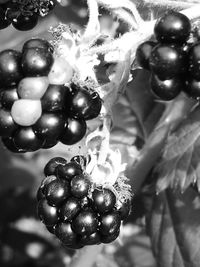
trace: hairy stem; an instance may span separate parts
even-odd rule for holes
[[[190,1],[189,2],[185,1],[175,1],[171,0],[167,1],[155,0],[143,0],[142,3],[144,5],[152,7],[156,7],[173,8],[177,9],[184,8],[188,8],[192,6],[193,5],[195,4]],[[197,1],[196,4],[198,3]]]
[[[168,104],[165,111],[162,116],[155,128],[151,134],[148,138],[143,148],[140,153],[140,155],[136,163],[134,163],[132,167],[129,171],[132,178],[131,181],[131,185],[133,189],[134,193],[138,193],[145,179],[152,168],[155,164],[159,157],[163,148],[167,136],[168,136],[169,132],[175,129],[183,119],[191,110],[195,102],[181,94],[177,99]]]

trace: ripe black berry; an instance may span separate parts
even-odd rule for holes
[[[27,49],[34,48],[38,48],[47,50],[51,52],[53,52],[53,48],[52,46],[47,40],[43,39],[35,38],[31,38],[33,39],[30,39],[24,43],[22,50],[22,52],[26,51]]]
[[[37,137],[33,131],[34,130],[30,127],[20,127],[19,130],[17,130],[13,137],[13,140],[17,148],[28,151],[35,151],[41,148],[43,148],[42,147],[44,140]]]
[[[17,91],[17,89],[15,86],[13,87],[3,89],[3,91],[1,93],[0,99],[1,105],[5,108],[10,110],[11,109],[14,102],[19,99]]]
[[[111,235],[116,232],[120,228],[121,222],[120,216],[118,212],[109,212],[109,213],[101,215],[100,222],[100,232],[104,235]]]
[[[49,85],[46,92],[43,96],[41,100],[42,106],[43,111],[52,112],[61,111],[65,109],[66,107],[66,103],[69,93],[70,92],[66,89],[69,88],[64,86],[64,85]]]
[[[52,158],[46,165],[44,169],[44,172],[45,176],[56,175],[56,168],[60,165],[65,165],[67,162],[64,158],[60,157],[54,157],[56,158]]]
[[[190,97],[195,98],[199,98],[200,96],[200,81],[193,79],[189,78],[186,82],[186,85],[184,89],[186,90],[184,90],[188,95]]]
[[[103,235],[102,233],[101,237],[101,242],[107,244],[112,242],[117,239],[120,233],[120,230],[119,229],[115,229],[117,230],[115,231],[111,234],[107,235]]]
[[[33,129],[36,135],[44,139],[54,139],[52,140],[58,139],[61,134],[63,132],[65,125],[65,118],[63,114],[61,113],[43,113],[42,115],[37,122],[33,125]]]
[[[70,162],[64,165],[61,165],[57,167],[57,174],[59,178],[65,179],[71,181],[72,178],[78,175],[81,175],[82,173],[82,169],[80,165],[78,163],[74,162]]]
[[[189,51],[189,72],[191,76],[192,77],[197,80],[200,80],[200,42],[198,42],[192,46]]]
[[[3,137],[2,140],[3,145],[10,151],[14,153],[25,153],[26,151],[26,150],[15,147],[17,146],[15,145],[12,137]]]
[[[47,50],[38,48],[28,48],[30,49],[26,49],[23,53],[22,60],[22,66],[23,74],[27,77],[43,76],[47,76],[50,70],[53,63],[53,57],[52,53]]]
[[[40,217],[41,221],[45,223],[45,225],[50,226],[54,226],[58,221],[57,208],[55,207],[53,207],[48,204],[46,199],[41,199],[38,204],[38,216]]]
[[[70,194],[69,193],[69,185],[66,181],[58,179],[56,179],[45,186],[44,191],[45,196],[48,202],[51,206],[57,206],[63,202]]]
[[[21,59],[21,53],[17,51],[9,49],[1,52],[0,53],[0,82],[1,86],[3,85],[7,87],[17,84],[21,79],[22,78]]]
[[[8,27],[11,23],[7,18],[5,14],[5,9],[4,11],[2,7],[0,7],[0,29],[3,29]]]
[[[0,111],[0,136],[7,137],[9,137],[13,135],[13,134],[18,128],[17,124],[14,122],[10,112],[6,110],[2,109]]]
[[[20,15],[13,19],[12,22],[13,27],[17,29],[18,30],[23,31],[27,31],[32,29],[37,25],[38,21],[38,15],[36,14],[31,15],[27,16],[25,16],[22,14],[20,14]]]
[[[126,220],[128,217],[131,211],[131,201],[129,200],[125,200],[127,201],[124,201],[118,211],[120,215],[121,219],[122,220]]]
[[[90,188],[91,183],[87,177],[83,174],[81,175],[75,176],[71,181],[71,192],[74,197],[81,198],[86,197],[88,193]]]
[[[101,108],[101,100],[99,96],[95,91],[91,92],[85,89],[81,88],[74,93],[72,100],[70,111],[73,117],[74,116],[80,118],[84,118],[85,120],[92,119],[98,116],[100,112]]]
[[[167,101],[174,99],[181,91],[182,90],[184,89],[185,85],[183,78],[179,77],[175,77],[170,79],[164,80],[159,79],[158,75],[152,74],[150,81],[152,92],[161,99]]]
[[[72,145],[80,141],[85,135],[87,127],[85,120],[82,119],[68,118],[67,123],[64,130],[63,130],[62,134],[60,138],[60,141],[64,144],[68,145]]]
[[[42,147],[44,149],[48,149],[54,147],[56,144],[57,146],[58,140],[56,139],[46,139]]]
[[[55,233],[58,238],[66,245],[75,245],[77,240],[77,236],[75,232],[74,233],[71,227],[71,224],[67,222],[63,222],[65,223],[60,223],[56,226]]]
[[[190,34],[191,28],[190,20],[184,14],[177,12],[173,11],[169,11],[171,12],[168,12],[158,20],[155,26],[154,30],[155,36],[158,41],[162,43],[171,43],[182,44],[187,41],[188,38]]]
[[[97,216],[93,211],[89,210],[84,210],[86,211],[81,211],[77,217],[72,221],[72,228],[77,234],[84,235],[89,235],[97,231],[98,225],[98,221]]]
[[[76,198],[70,197],[72,198],[67,199],[63,204],[60,209],[60,214],[59,212],[60,218],[64,221],[70,221],[78,214],[81,209],[81,206],[79,200]]]
[[[86,235],[81,237],[80,239],[80,243],[84,244],[85,245],[96,245],[101,243],[101,237],[99,233],[97,232],[94,233],[90,235]]]
[[[75,162],[82,166],[83,167],[84,166],[85,167],[87,163],[87,161],[86,157],[82,155],[77,155],[79,156],[74,156],[71,160],[71,162]]]
[[[150,66],[151,70],[163,80],[169,79],[172,78],[177,75],[186,71],[187,67],[187,58],[186,54],[181,48],[173,46],[162,44],[160,44],[153,48],[150,58]]]
[[[156,46],[156,43],[152,41],[147,41],[139,45],[136,51],[136,60],[140,67],[141,67],[148,70],[150,69],[149,63],[149,59],[151,54],[152,49]]]
[[[93,191],[92,196],[94,203],[94,207],[97,211],[101,213],[105,213],[111,211],[114,207],[116,203],[116,197],[114,193],[111,190],[107,189],[102,189],[98,188]]]

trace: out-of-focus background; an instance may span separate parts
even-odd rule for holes
[[[0,142],[0,267],[63,267],[68,265],[75,251],[66,249],[52,236],[47,232],[42,224],[38,220],[36,212],[36,202],[35,197],[36,191],[43,177],[42,171],[45,164],[49,159],[55,156],[63,156],[67,158],[80,152],[81,148],[78,147],[72,148],[58,144],[55,148],[35,153],[28,153],[24,155],[14,155],[7,151]],[[156,122],[163,107],[161,104],[155,102],[148,89],[148,74],[142,71],[134,71],[133,75],[135,78],[133,82],[129,83],[126,93],[120,100],[113,110],[114,116],[114,126],[112,134],[112,145],[120,148],[122,153],[124,162],[131,162],[131,159],[135,157],[143,143],[144,137],[144,132],[149,133]],[[132,215],[126,223],[118,240],[110,245],[106,245],[103,251],[99,256],[97,262],[97,266],[110,267],[156,267],[151,248],[150,241],[145,231],[144,208],[144,198],[139,197],[134,199]],[[83,30],[87,22],[88,11],[85,1],[77,0],[64,0],[56,7],[55,11],[40,21],[39,25],[34,30],[27,32],[20,32],[11,27],[0,32],[0,50],[11,48],[20,49],[24,41],[35,36],[40,36],[48,39],[52,38],[48,30],[50,26],[55,26],[60,22],[68,24],[74,29]],[[112,38],[126,31],[127,26],[115,18],[105,10],[101,8],[100,13],[101,29],[103,34],[108,35]],[[141,8],[140,10],[146,19],[152,17],[152,10]],[[103,72],[98,74],[101,81],[105,78]],[[148,196],[145,199],[148,204]]]

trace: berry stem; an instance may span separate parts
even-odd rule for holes
[[[131,185],[133,189],[134,193],[138,193],[142,185],[148,174],[155,164],[159,157],[164,146],[167,137],[170,131],[173,131],[187,115],[189,113],[196,102],[193,100],[189,99],[182,94],[167,105],[165,110],[159,121],[153,131],[148,138],[142,150],[141,151],[137,161],[133,165],[130,171],[131,178]]]
[[[170,0],[166,1],[160,0],[143,0],[142,3],[143,5],[153,7],[159,7],[180,9],[180,7],[183,8],[188,8],[195,4],[198,4],[198,1],[193,0],[185,1]]]
[[[103,245],[96,245],[88,247],[87,247],[80,249],[82,250],[77,251],[71,262],[68,266],[69,267],[78,267],[83,266],[92,267],[97,260],[98,255],[100,254],[103,248]]]

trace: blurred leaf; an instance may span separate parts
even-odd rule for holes
[[[155,197],[152,211],[148,219],[149,232],[152,242],[153,248],[157,261],[158,267],[199,267],[200,257],[200,215],[200,198],[198,193],[193,188],[188,188],[184,194],[176,193],[169,189]]]
[[[1,209],[0,218],[0,225],[7,224],[8,224],[17,220],[22,217],[35,217],[36,215],[36,200],[31,196],[29,191],[21,190],[23,189],[18,189],[14,188],[14,189],[5,190],[0,192],[0,211]]]
[[[200,190],[200,108],[198,108],[193,112],[192,112],[188,118],[182,122],[182,123],[174,133],[169,137],[163,153],[162,159],[160,163],[157,168],[157,170],[159,173],[159,178],[157,184],[157,188],[158,192],[167,188],[168,187],[176,188],[183,191],[191,184],[196,182],[199,190]]]
[[[151,132],[161,115],[164,108],[163,104],[155,101],[155,98],[151,92],[151,90],[149,82],[149,77],[150,73],[148,71],[140,70],[132,71],[133,79],[129,84],[128,82],[126,93],[128,100],[130,104],[130,107],[134,113],[140,124],[142,134],[144,134],[140,137],[145,139],[145,137]]]

